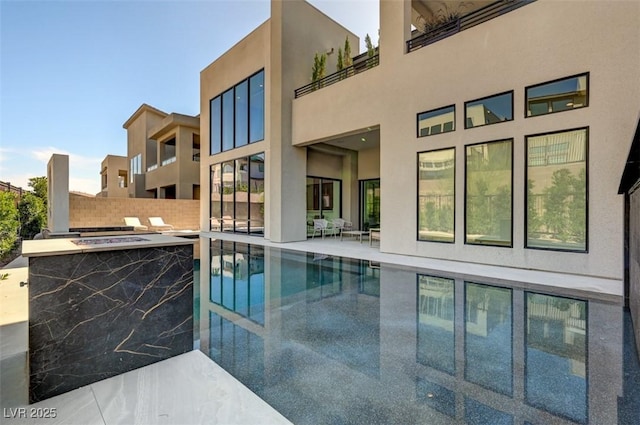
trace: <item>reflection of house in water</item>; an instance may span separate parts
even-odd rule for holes
[[[527,297],[527,346],[537,349],[549,354],[566,358],[571,363],[571,373],[581,377],[586,377],[586,302],[530,293]]]
[[[444,329],[453,332],[454,322],[454,288],[451,280],[449,279],[427,276],[419,276],[419,322]]]

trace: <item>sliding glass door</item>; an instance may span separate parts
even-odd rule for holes
[[[342,183],[340,180],[315,177],[307,177],[306,187],[307,211],[307,224],[311,231],[313,230],[313,219],[322,218],[330,221],[336,218],[341,218],[342,211],[341,206],[341,199]]]
[[[374,179],[372,180],[364,180],[360,181],[360,229],[367,231],[371,228],[380,228],[380,179]]]

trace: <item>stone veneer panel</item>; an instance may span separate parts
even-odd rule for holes
[[[193,350],[193,245],[159,247],[106,251],[29,258],[29,316],[30,403],[36,402],[188,351]]]

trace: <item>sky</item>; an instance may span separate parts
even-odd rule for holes
[[[267,19],[270,13],[270,0],[72,0],[0,0],[0,180],[28,190],[28,178],[46,175],[46,164],[53,153],[69,155],[70,190],[94,194],[100,192],[100,162],[109,154],[126,156],[126,131],[121,126],[144,102],[168,113],[199,114],[199,72]],[[363,52],[366,33],[376,40],[379,26],[379,0],[308,0],[313,5],[360,37]]]

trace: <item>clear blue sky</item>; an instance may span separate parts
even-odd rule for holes
[[[58,1],[0,0],[0,180],[27,188],[28,178],[46,175],[46,164],[52,153],[70,154],[70,189],[94,194],[100,191],[100,163],[107,154],[126,155],[126,132],[121,126],[143,102],[165,111],[197,115],[199,111],[199,72],[269,17],[270,0],[223,0],[177,1],[147,0],[130,1],[92,0]],[[310,0],[309,2],[360,37],[363,51],[365,34],[369,33],[375,43],[379,26],[379,0]]]

